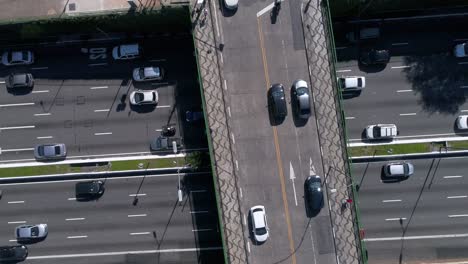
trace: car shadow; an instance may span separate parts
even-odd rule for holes
[[[350,99],[360,96],[362,92],[362,90],[357,90],[355,91],[342,91],[342,97],[344,100],[349,99]]]
[[[17,243],[23,245],[29,245],[37,243],[44,241],[47,237],[48,236],[41,238],[30,239],[24,240],[18,240]]]
[[[359,61],[358,64],[358,66],[359,70],[368,73],[375,73],[383,71],[387,66],[387,64],[368,65],[366,65]]]
[[[454,132],[457,136],[468,136],[468,130],[464,129],[459,129],[457,125],[457,121],[456,118],[453,124],[453,128]]]
[[[129,104],[130,106],[131,111],[135,112],[140,114],[147,113],[151,112],[155,110],[157,105],[133,105]]]
[[[29,88],[7,88],[7,92],[15,96],[17,96],[26,95],[31,93],[33,89],[33,87]]]

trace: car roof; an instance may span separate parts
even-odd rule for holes
[[[400,175],[404,174],[404,163],[393,163],[391,164],[390,165],[390,174],[395,175]]]
[[[260,228],[265,227],[266,222],[265,224],[264,215],[265,215],[264,208],[258,207],[254,207],[256,208],[252,208],[252,215],[254,222],[254,224],[256,228]]]
[[[161,74],[160,67],[145,67],[144,70],[144,75],[147,77],[160,76]]]
[[[139,47],[138,44],[125,44],[120,46],[121,52],[123,54],[138,54],[139,50],[138,51]]]
[[[17,84],[20,83],[26,83],[27,81],[27,74],[23,73],[18,73],[20,74],[12,74],[13,79],[13,83]]]

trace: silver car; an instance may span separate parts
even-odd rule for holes
[[[17,227],[15,232],[16,238],[19,243],[24,242],[34,242],[38,241],[43,240],[47,237],[48,233],[48,228],[47,224],[39,224],[35,225],[22,225]]]
[[[4,52],[2,56],[2,63],[7,66],[24,65],[32,64],[34,61],[34,56],[32,52],[30,51],[10,51],[8,52]]]
[[[160,67],[141,67],[139,68],[135,68],[133,71],[133,79],[138,82],[149,81],[158,81],[163,79],[164,74],[164,70]]]
[[[299,118],[303,119],[307,119],[311,116],[311,111],[310,94],[307,82],[299,79],[295,81],[292,87],[292,92],[294,96],[294,108],[295,112]]]
[[[158,102],[158,94],[156,90],[150,90],[146,91],[140,90],[136,90],[138,91],[134,91],[130,94],[129,101],[130,99],[130,104],[135,105],[147,105],[145,104],[156,105]]]
[[[406,178],[410,176],[414,173],[414,167],[412,163],[406,162],[395,162],[393,163],[385,164],[383,170],[386,177],[399,178]]]
[[[34,154],[36,159],[39,160],[46,160],[63,159],[66,157],[67,153],[65,144],[61,143],[56,143],[54,144],[49,144],[37,145],[34,150]]]

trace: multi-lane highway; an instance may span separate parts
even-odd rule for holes
[[[196,72],[193,60],[186,60],[192,56],[193,49],[191,40],[188,36],[164,37],[156,39],[135,39],[134,43],[139,41],[144,53],[141,59],[126,61],[117,61],[111,58],[111,48],[121,43],[117,41],[87,44],[78,43],[71,46],[31,47],[36,56],[35,64],[27,66],[10,67],[2,66],[0,76],[4,77],[13,72],[31,72],[36,80],[32,91],[24,91],[7,90],[4,83],[0,80],[0,108],[2,112],[0,119],[0,161],[33,159],[33,149],[35,145],[47,143],[66,143],[69,157],[78,156],[149,153],[149,142],[160,134],[162,126],[171,123],[177,126],[178,134],[183,136],[188,148],[201,147],[201,133],[183,133],[192,125],[178,120],[185,120],[185,110],[201,109],[199,90],[196,81]],[[165,80],[158,82],[137,83],[132,80],[133,68],[150,65],[165,68]],[[157,89],[160,101],[156,107],[140,106],[131,106],[129,102],[129,94],[136,89]]]
[[[446,261],[468,261],[468,255],[466,251],[468,232],[468,209],[466,205],[468,200],[468,176],[466,172],[467,158],[461,158],[427,159],[411,160],[415,167],[415,173],[408,180],[392,183],[382,183],[381,178],[381,170],[385,162],[360,163],[353,164],[353,175],[357,183],[360,183],[359,202],[362,223],[365,230],[365,238],[369,256],[369,263],[399,263],[400,253],[403,259],[403,263],[416,263],[429,262],[440,263]],[[404,241],[401,240],[404,231]]]
[[[228,96],[228,113],[232,126],[232,138],[236,171],[239,181],[242,214],[248,253],[249,263],[336,263],[328,203],[315,218],[307,218],[304,203],[304,181],[309,175],[316,174],[324,177],[316,120],[314,113],[306,123],[293,119],[290,88],[296,79],[303,79],[310,83],[301,25],[301,1],[287,1],[283,3],[278,16],[271,15],[273,6],[272,1],[242,1],[235,14],[222,8],[219,21],[224,47],[223,53],[225,85]],[[282,124],[275,127],[271,124],[268,111],[267,94],[268,88],[275,83],[284,84],[288,107],[288,116]],[[265,243],[257,244],[253,238],[249,221],[249,208],[256,205],[265,205],[271,235]]]
[[[49,227],[49,236],[43,241],[29,246],[29,257],[25,263],[124,263],[135,261],[142,263],[198,263],[218,263],[222,256],[222,248],[211,175],[204,173],[181,174],[182,185],[184,189],[184,199],[182,203],[178,202],[177,192],[178,180],[177,174],[163,175],[151,175],[144,177],[108,178],[105,183],[106,191],[100,200],[88,202],[76,202],[74,188],[77,181],[43,182],[19,184],[6,184],[0,185],[3,195],[0,201],[0,245],[16,245],[14,230],[17,225],[47,223]],[[134,204],[134,197],[138,195],[138,202]]]
[[[454,129],[455,120],[458,115],[468,112],[468,105],[465,99],[466,88],[468,84],[466,73],[468,69],[467,59],[456,59],[452,53],[454,46],[468,39],[468,33],[460,29],[459,25],[468,25],[468,17],[456,18],[434,18],[401,20],[370,23],[362,23],[361,27],[380,27],[381,31],[380,39],[353,45],[345,40],[345,34],[350,31],[351,25],[344,23],[335,25],[335,31],[338,60],[337,71],[337,76],[366,76],[366,87],[359,96],[353,96],[345,95],[344,105],[348,134],[351,142],[360,139],[363,130],[367,125],[379,123],[393,123],[398,126],[400,133],[399,138],[405,138],[409,139],[427,136],[450,136],[459,134]],[[359,50],[368,47],[385,48],[390,50],[391,58],[390,63],[384,67],[365,67],[357,61]]]

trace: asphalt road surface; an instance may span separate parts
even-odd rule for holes
[[[221,7],[217,8],[219,28],[225,45],[222,53],[225,83],[228,94],[228,114],[231,119],[235,166],[240,188],[241,207],[248,253],[249,263],[335,263],[336,259],[327,202],[318,216],[309,219],[306,215],[304,201],[304,180],[312,174],[324,175],[314,113],[306,123],[302,123],[295,119],[292,112],[290,88],[296,79],[303,79],[310,83],[302,33],[299,0],[284,1],[277,16],[271,14],[274,1],[241,1],[237,12],[230,12]],[[269,118],[267,98],[267,90],[272,83],[281,83],[285,86],[286,99],[288,103],[288,116],[282,124],[273,126]],[[255,242],[251,233],[249,210],[254,205],[265,205],[271,235],[266,242],[260,245]]]
[[[353,164],[353,175],[357,183],[360,183],[359,200],[361,219],[365,233],[366,245],[369,257],[369,263],[399,263],[400,253],[404,263],[439,263],[447,261],[468,261],[467,224],[468,210],[466,205],[468,197],[468,176],[466,172],[467,158],[447,158],[445,159],[429,159],[411,160],[415,167],[415,173],[407,180],[399,182],[387,183],[381,181],[381,170],[385,162],[365,163]]]
[[[140,39],[133,41],[140,44],[144,52],[142,58],[128,61],[116,61],[111,56],[112,47],[121,43],[119,41],[65,46],[30,48],[36,55],[36,62],[29,66],[7,67],[3,65],[0,69],[0,76],[4,77],[13,72],[31,72],[36,80],[33,90],[8,90],[0,80],[0,107],[2,114],[0,118],[0,161],[34,159],[32,150],[36,144],[53,143],[66,143],[69,157],[101,155],[149,153],[149,142],[158,136],[163,125],[174,124],[178,127],[178,134],[184,137],[187,148],[198,148],[204,145],[204,141],[200,141],[200,133],[194,136],[191,127],[185,120],[185,111],[201,109],[200,95],[196,80],[196,67],[193,59],[193,42],[187,33],[187,36],[170,37],[144,40]],[[162,66],[165,70],[165,80],[158,82],[137,83],[132,80],[132,69],[142,66]],[[129,95],[135,89],[149,90],[156,89],[159,95],[159,102],[156,107],[140,106],[130,106]]]
[[[178,202],[177,193],[178,179],[177,174],[165,175],[153,175],[144,177],[108,178],[105,183],[106,191],[99,201],[76,202],[74,190],[76,181],[46,182],[40,183],[0,185],[4,195],[0,202],[0,245],[15,245],[14,227],[23,224],[48,223],[49,235],[44,241],[29,245],[29,257],[25,263],[134,263],[168,263],[218,263],[223,257],[216,207],[212,184],[212,176],[204,173],[193,174],[181,175],[182,185],[184,189],[184,199],[182,203]],[[133,206],[133,200],[138,194],[138,202]]]
[[[455,45],[468,40],[468,32],[462,29],[468,25],[468,17],[462,18],[436,18],[413,20],[403,20],[387,22],[362,24],[361,27],[381,27],[381,38],[375,41],[370,41],[353,44],[345,40],[345,34],[358,26],[345,23],[335,24],[335,35],[338,59],[337,70],[337,76],[366,76],[366,88],[360,93],[350,93],[344,94],[344,106],[348,135],[351,142],[360,140],[364,128],[368,125],[382,123],[392,123],[398,126],[400,133],[399,138],[413,139],[411,138],[465,135],[454,129],[455,120],[458,115],[468,113],[468,104],[465,98],[468,85],[468,80],[465,73],[468,69],[468,60],[463,58],[458,59],[453,56],[453,49]],[[358,63],[359,51],[371,48],[384,48],[390,51],[391,59],[389,64],[383,67],[375,66],[367,67]]]

